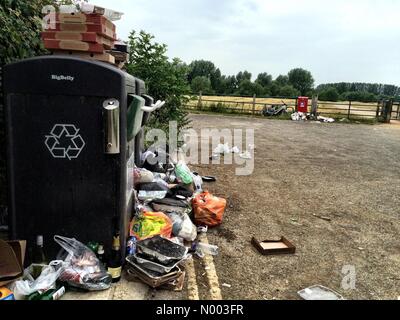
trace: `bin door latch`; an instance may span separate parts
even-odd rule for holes
[[[104,152],[107,154],[120,154],[120,104],[118,100],[114,99],[109,99],[103,102],[103,107],[104,129]]]

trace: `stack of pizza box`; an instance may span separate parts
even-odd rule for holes
[[[70,55],[92,60],[97,60],[120,66],[121,66],[121,57],[117,62],[114,53],[115,49],[114,46],[116,39],[116,25],[103,15],[95,13],[90,14],[79,12],[73,12],[71,13],[57,13],[55,23],[49,24],[47,29],[41,35],[46,49],[57,55]],[[128,57],[126,53],[125,60]]]

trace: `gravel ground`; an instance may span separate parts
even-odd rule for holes
[[[297,291],[312,285],[321,284],[337,291],[348,299],[397,299],[400,295],[400,225],[399,221],[400,203],[400,125],[376,125],[303,123],[215,115],[191,115],[193,128],[199,130],[203,128],[255,128],[255,170],[251,176],[235,176],[235,165],[191,165],[203,175],[215,175],[218,179],[217,183],[207,185],[208,189],[216,195],[227,198],[229,203],[223,225],[208,232],[209,242],[220,246],[220,253],[215,262],[220,282],[230,284],[230,288],[222,287],[223,299],[299,299]],[[256,236],[259,240],[279,238],[284,235],[297,246],[296,255],[263,257],[250,244],[252,236]],[[347,265],[354,266],[356,271],[356,289],[346,290],[342,286],[342,268]],[[207,289],[200,291],[203,299],[207,299]],[[314,215],[329,217],[331,221],[322,220]],[[205,280],[200,278],[200,288],[206,287]]]

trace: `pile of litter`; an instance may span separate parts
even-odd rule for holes
[[[333,123],[336,121],[332,118],[331,118],[320,116],[314,117],[313,115],[300,112],[296,112],[292,114],[291,117],[293,121],[307,121],[311,120],[318,121],[324,123]]]
[[[137,195],[136,213],[132,220],[130,228],[130,242],[135,244],[129,247],[127,252],[128,274],[154,288],[161,287],[167,289],[181,290],[185,276],[184,263],[193,256],[203,257],[207,254],[218,255],[218,247],[202,243],[197,240],[199,233],[207,232],[208,228],[221,225],[227,204],[226,200],[215,196],[208,192],[203,190],[204,183],[216,181],[214,177],[202,177],[196,172],[192,172],[183,160],[173,161],[166,150],[158,149],[154,150],[147,150],[142,156],[142,166],[133,169],[132,176],[135,191]],[[219,146],[221,152],[227,151],[226,146]]]
[[[210,160],[217,160],[222,156],[233,154],[237,155],[241,158],[243,159],[250,160],[254,157],[251,156],[255,149],[255,146],[251,144],[249,145],[247,150],[242,152],[240,151],[239,147],[235,146],[231,148],[230,148],[228,143],[224,143],[226,144],[218,144],[218,146],[214,149],[211,158],[210,156]]]

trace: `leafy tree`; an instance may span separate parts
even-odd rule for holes
[[[272,76],[265,72],[264,73],[260,73],[257,77],[256,81],[254,81],[260,85],[265,88],[269,87],[272,83]]]
[[[306,95],[309,91],[313,89],[314,85],[314,80],[312,75],[309,71],[299,68],[290,71],[288,75],[289,83],[300,92],[301,95]]]
[[[319,100],[324,101],[330,101],[335,102],[339,100],[339,96],[340,96],[336,88],[332,87],[324,90],[319,93]]]
[[[221,87],[222,92],[220,91],[218,91],[218,93],[229,94],[233,94],[237,91],[238,87],[236,76],[222,76],[221,81],[222,86]]]
[[[268,91],[271,96],[279,96],[279,92],[281,88],[281,86],[275,81],[273,81],[271,85],[268,87]]]
[[[240,85],[242,81],[248,80],[251,81],[252,75],[251,73],[247,71],[242,71],[244,72],[239,72],[236,76],[236,80],[238,85]]]
[[[279,92],[279,96],[286,97],[296,97],[300,95],[300,91],[295,88],[294,87],[290,85],[285,85],[287,86],[282,87]]]
[[[340,96],[341,100],[346,100],[362,102],[375,102],[377,101],[377,97],[374,94],[366,92],[360,92],[354,91],[352,92],[347,92],[343,94]]]
[[[211,87],[211,82],[208,77],[202,76],[198,76],[192,80],[191,87],[193,93],[197,93],[201,92],[204,94],[213,94],[213,91]]]
[[[289,84],[289,80],[288,76],[284,75],[279,75],[275,80],[275,82],[277,85],[282,87],[287,85]]]
[[[222,81],[222,77],[220,69],[216,68],[213,62],[204,60],[195,60],[189,65],[188,80],[191,85],[193,80],[198,77],[205,77],[209,79],[211,83],[211,88],[216,91],[221,91]]]
[[[144,31],[137,32],[132,30],[129,37],[129,62],[127,65],[127,71],[131,74],[145,81],[148,88],[148,93],[157,100],[165,100],[167,105],[155,112],[148,126],[164,129],[167,133],[169,121],[177,121],[179,130],[185,128],[190,122],[183,107],[188,101],[187,96],[190,90],[187,81],[189,69],[182,61],[176,58],[170,61],[166,55],[167,47],[165,44],[160,44],[154,41],[154,36]]]
[[[251,82],[250,80],[246,79],[240,83],[237,93],[238,95],[245,96],[253,96],[254,94],[259,96],[263,94],[264,93],[264,89],[260,84]]]

